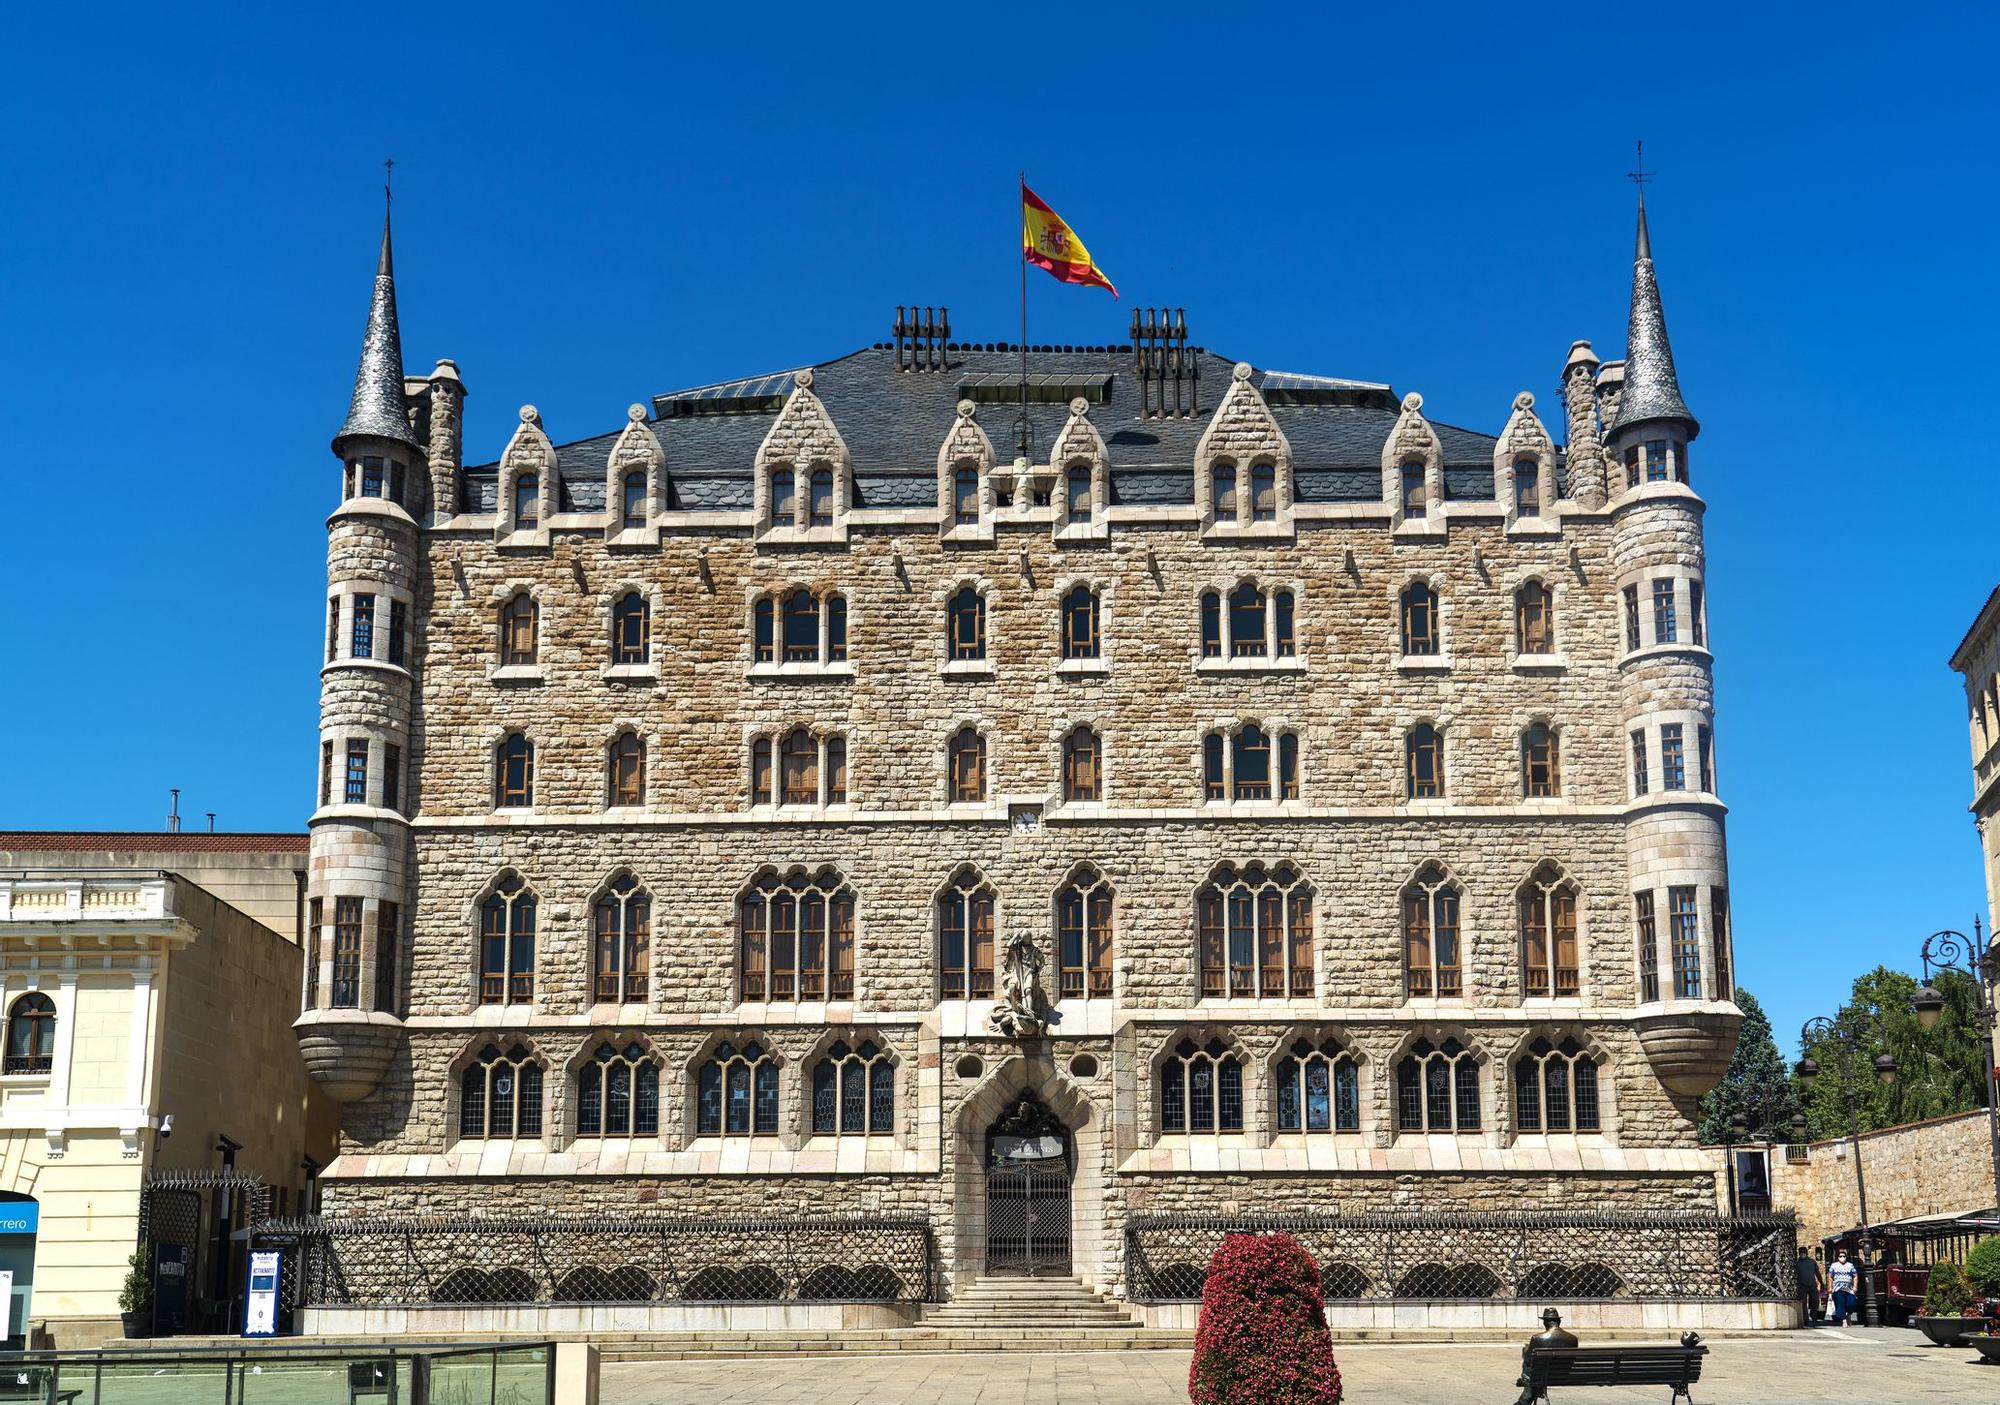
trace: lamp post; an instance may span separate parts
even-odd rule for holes
[[[1880,1326],[1879,1304],[1868,1278],[1873,1249],[1859,1136],[1859,1118],[1852,1073],[1852,1062],[1856,1042],[1853,1033],[1825,1016],[1810,1018],[1801,1029],[1801,1044],[1805,1049],[1831,1038],[1838,1051],[1839,1075],[1850,1126],[1850,1141],[1857,1185],[1860,1237],[1859,1248],[1864,1326]],[[1797,1063],[1795,1073],[1802,1087],[1809,1093],[1821,1072],[1817,1061],[1807,1053]],[[1878,1081],[1886,1086],[1894,1081],[1898,1066],[1894,1057],[1885,1052],[1873,1058],[1873,1071]]]
[[[1725,1153],[1730,1214],[1733,1219],[1741,1213],[1738,1172],[1735,1145],[1746,1138],[1751,1130],[1751,1118],[1741,1109],[1730,1116],[1725,1137]],[[1800,1143],[1806,1139],[1807,1124],[1804,1115],[1796,1112],[1788,1121],[1791,1142]],[[1768,1105],[1759,1109],[1758,1123],[1761,1136],[1767,1142],[1773,1141]]]
[[[1926,939],[1920,952],[1924,970],[1923,984],[1912,998],[1912,1007],[1922,1028],[1927,1031],[1937,1028],[1947,1001],[1942,993],[1931,984],[1933,969],[1971,976],[1975,983],[1982,1036],[1981,1060],[1986,1072],[1986,1098],[1995,1187],[1995,1204],[2000,1207],[2000,1069],[1996,1069],[1993,1033],[2000,1014],[1996,1009],[1996,986],[2000,986],[2000,945],[1987,946],[1979,919],[1975,916],[1973,937],[1951,929],[1939,930]]]

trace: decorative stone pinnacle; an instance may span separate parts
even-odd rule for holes
[[[1250,380],[1253,373],[1253,367],[1248,362],[1237,362],[1232,369],[1232,376],[1235,381],[1246,382]]]
[[[1535,396],[1530,392],[1524,391],[1517,394],[1513,402],[1513,408],[1517,411],[1525,412],[1532,410],[1535,403]]]
[[[976,406],[970,399],[959,401],[956,406],[956,414],[959,419],[965,421],[970,421],[974,419],[976,411]]]
[[[809,367],[796,372],[794,378],[795,386],[800,389],[810,390],[814,380],[813,373]]]
[[[1403,412],[1414,413],[1420,412],[1424,402],[1420,393],[1410,392],[1403,397],[1402,406]]]
[[[644,422],[648,413],[643,405],[635,403],[628,406],[628,419],[635,424]]]
[[[533,404],[524,404],[519,411],[519,419],[526,424],[539,424],[540,417],[539,412]]]

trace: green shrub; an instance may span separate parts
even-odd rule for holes
[[[153,1297],[153,1287],[148,1254],[143,1250],[135,1250],[128,1259],[128,1270],[119,1294],[119,1305],[121,1312],[142,1313],[151,1309]]]
[[[1963,1314],[1971,1305],[1975,1296],[1973,1287],[1966,1274],[1958,1265],[1948,1262],[1938,1262],[1929,1271],[1927,1289],[1922,1308],[1923,1315],[1934,1317],[1954,1317]],[[2000,1238],[1987,1242],[2000,1243]]]
[[[1980,1241],[1967,1257],[1965,1268],[1966,1275],[1977,1292],[1989,1298],[2000,1298],[2000,1236],[1988,1236]]]

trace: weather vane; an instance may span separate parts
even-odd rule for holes
[[[385,174],[385,199],[392,202],[393,198],[392,186],[393,168],[395,162],[392,157],[384,160]]]
[[[1642,194],[1644,185],[1648,183],[1655,173],[1644,169],[1643,152],[1643,140],[1638,140],[1635,163],[1635,169],[1627,173],[1629,178],[1640,188]]]

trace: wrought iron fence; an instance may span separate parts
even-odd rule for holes
[[[1798,1223],[1791,1215],[1725,1218],[1695,1215],[1586,1215],[1522,1213],[1478,1215],[1381,1214],[1352,1216],[1180,1217],[1134,1216],[1125,1227],[1129,1298],[1144,1303],[1199,1301],[1210,1257],[1227,1233],[1283,1231],[1298,1236],[1319,1263],[1327,1299],[1527,1299],[1562,1302],[1615,1299],[1783,1301],[1792,1297]]]
[[[931,1224],[918,1218],[728,1219],[508,1219],[468,1217],[402,1221],[310,1219],[266,1222],[255,1233],[256,1247],[284,1250],[280,1305],[287,1309],[312,1305],[527,1304],[865,1302],[929,1302],[939,1289]]]

